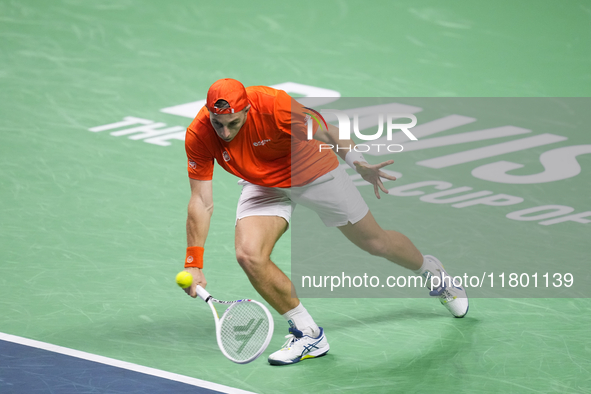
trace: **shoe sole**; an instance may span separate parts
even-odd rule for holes
[[[306,359],[317,358],[325,356],[328,352],[330,348],[329,345],[328,345],[323,348],[309,353],[303,356],[304,357],[299,357],[290,361],[272,360],[270,359],[268,360],[269,364],[274,365],[287,365],[294,364]]]
[[[468,306],[465,313],[461,316],[458,316],[452,315],[456,318],[462,318],[466,316],[469,310],[469,304]]]
[[[469,309],[469,303],[464,314],[460,316],[454,315],[456,314],[451,313],[451,310],[448,309],[448,310],[452,315],[453,316],[456,318],[463,318],[468,313]],[[441,300],[440,299],[441,304],[445,306],[445,303],[441,302]]]

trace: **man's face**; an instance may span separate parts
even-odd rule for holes
[[[218,136],[222,139],[227,142],[231,141],[237,134],[246,121],[248,112],[250,108],[250,104],[246,108],[239,112],[234,114],[223,114],[217,115],[210,112],[210,121]]]

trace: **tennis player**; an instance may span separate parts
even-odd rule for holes
[[[185,291],[196,298],[196,284],[206,287],[206,280],[202,272],[204,248],[213,210],[212,179],[215,160],[224,169],[240,178],[242,192],[238,203],[235,228],[235,247],[237,260],[256,290],[290,325],[288,339],[282,348],[269,356],[269,364],[280,365],[296,363],[304,359],[324,356],[330,348],[323,329],[319,327],[299,299],[292,296],[293,286],[290,279],[269,259],[275,244],[287,229],[295,205],[300,204],[315,210],[326,226],[336,227],[354,244],[373,255],[380,256],[422,275],[430,288],[430,278],[446,273],[440,261],[433,256],[423,255],[405,235],[395,231],[381,229],[359,192],[339,163],[334,151],[318,148],[321,143],[344,147],[355,146],[352,140],[338,140],[338,128],[331,125],[322,129],[315,125],[314,139],[307,140],[307,120],[303,107],[283,91],[263,86],[244,87],[238,80],[222,79],[215,82],[208,91],[206,104],[188,127],[185,140],[191,191],[186,229],[188,246],[184,268],[194,277],[193,285]],[[380,178],[396,179],[380,170],[385,166],[392,164],[392,160],[373,165],[368,164],[361,154],[351,149],[339,149],[337,154],[374,187],[376,197],[380,199],[380,191],[388,193]],[[464,289],[445,283],[431,292],[456,317],[464,317],[468,310],[468,300]]]

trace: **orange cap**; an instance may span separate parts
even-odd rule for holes
[[[241,82],[233,79],[225,78],[217,81],[209,88],[208,92],[206,105],[211,113],[218,114],[229,114],[238,112],[244,109],[249,104],[245,88]],[[215,103],[219,100],[224,100],[228,102],[231,108],[220,109],[215,107]]]

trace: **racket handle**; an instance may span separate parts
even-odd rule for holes
[[[196,289],[197,294],[203,301],[207,302],[207,300],[211,297],[210,293],[205,290],[202,286],[198,285],[197,284]]]

